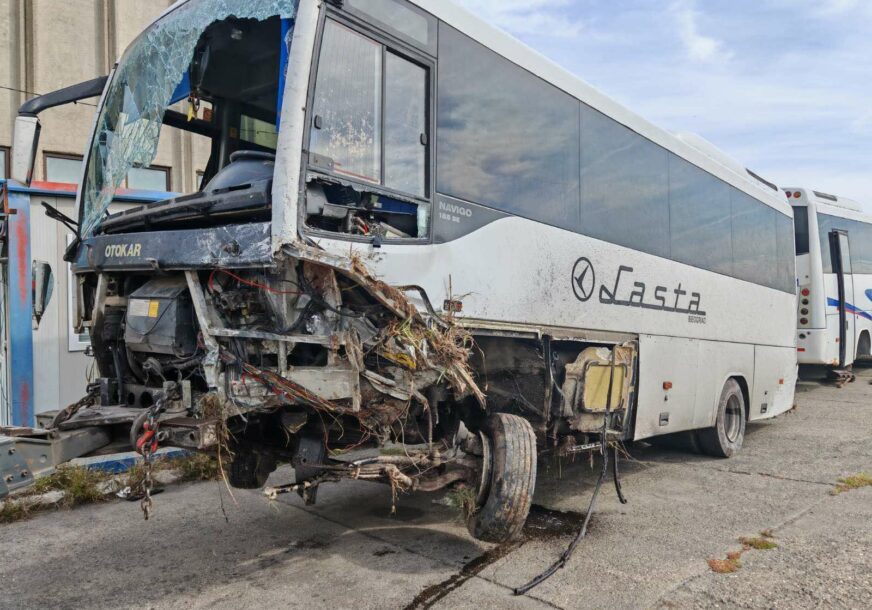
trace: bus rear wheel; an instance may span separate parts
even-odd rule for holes
[[[697,439],[701,450],[705,453],[714,457],[729,458],[736,454],[742,448],[746,426],[746,407],[743,393],[736,379],[729,379],[724,386],[718,405],[716,423],[714,427],[697,431]]]
[[[521,417],[503,413],[498,413],[490,416],[482,430],[485,447],[481,484],[475,508],[467,517],[467,528],[474,538],[487,542],[502,543],[517,539],[521,534],[532,504],[537,470],[536,438],[531,424]]]

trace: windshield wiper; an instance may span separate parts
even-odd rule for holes
[[[75,237],[65,251],[64,258],[65,262],[73,262],[75,253],[81,241],[80,227],[79,223],[74,220],[46,202],[44,201],[40,203],[44,207],[46,216],[62,224],[72,231]]]
[[[63,224],[68,228],[73,231],[77,240],[80,240],[79,223],[58,210],[45,201],[41,203],[45,210],[46,216]]]

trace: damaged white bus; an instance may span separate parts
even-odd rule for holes
[[[785,190],[794,210],[799,288],[797,346],[799,363],[810,367],[826,367],[830,375],[843,382],[854,377],[850,370],[857,359],[872,357],[872,219],[859,203],[845,198],[803,188],[789,188]]]
[[[90,334],[100,374],[86,398],[54,417],[56,436],[110,424],[148,457],[159,444],[232,455],[229,480],[238,487],[261,488],[280,461],[294,464],[296,480],[270,490],[271,495],[294,490],[313,502],[319,485],[344,478],[377,480],[409,492],[465,485],[470,493],[469,530],[481,540],[504,541],[519,535],[531,504],[538,454],[610,453],[618,442],[685,433],[710,455],[731,457],[742,445],[746,422],[775,416],[792,408],[796,366],[795,260],[791,209],[777,191],[742,168],[731,168],[641,119],[508,36],[444,0],[190,0],[177,3],[133,42],[106,83],[84,169],[76,241],[67,254],[78,280],[79,327]],[[106,206],[130,169],[149,165],[164,125],[209,138],[211,154],[199,192],[110,216]],[[404,448],[350,460],[346,452],[389,444]],[[35,106],[18,118],[22,139],[36,130]]]

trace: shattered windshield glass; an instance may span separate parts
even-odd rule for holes
[[[192,0],[168,14],[137,39],[125,53],[111,82],[98,118],[82,192],[81,236],[86,237],[91,235],[101,220],[118,189],[131,169],[148,167],[155,158],[165,112],[179,99],[179,91],[189,79],[189,70],[201,37],[210,25],[228,18],[265,20],[276,16],[286,21],[295,18],[298,0]],[[290,45],[291,29],[286,32],[285,44]]]

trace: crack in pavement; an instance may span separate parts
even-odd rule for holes
[[[709,467],[709,469],[721,472],[735,474],[754,476],[759,476],[792,482],[811,484],[831,488],[835,485],[833,482],[816,481],[778,475],[770,473],[728,469],[713,467]]]
[[[663,602],[669,602],[665,598],[680,590],[695,580],[712,573],[711,569],[707,567],[699,569],[700,571],[684,579],[679,583],[658,597],[656,601],[648,607],[653,610],[667,604]],[[797,521],[826,501],[830,496],[825,496],[803,508],[768,530],[774,533]]]
[[[439,557],[434,557],[391,540],[354,527],[337,519],[329,517],[321,513],[296,505],[284,500],[278,500],[286,506],[298,510],[312,516],[340,526],[350,531],[424,559],[437,562],[448,567],[457,568],[456,564]],[[512,587],[475,573],[472,577],[489,583],[513,593]],[[558,610],[564,610],[563,608],[539,597],[527,594],[523,596],[540,603],[544,606]],[[465,566],[461,567],[455,574],[460,574]],[[519,546],[506,556],[519,549]]]

